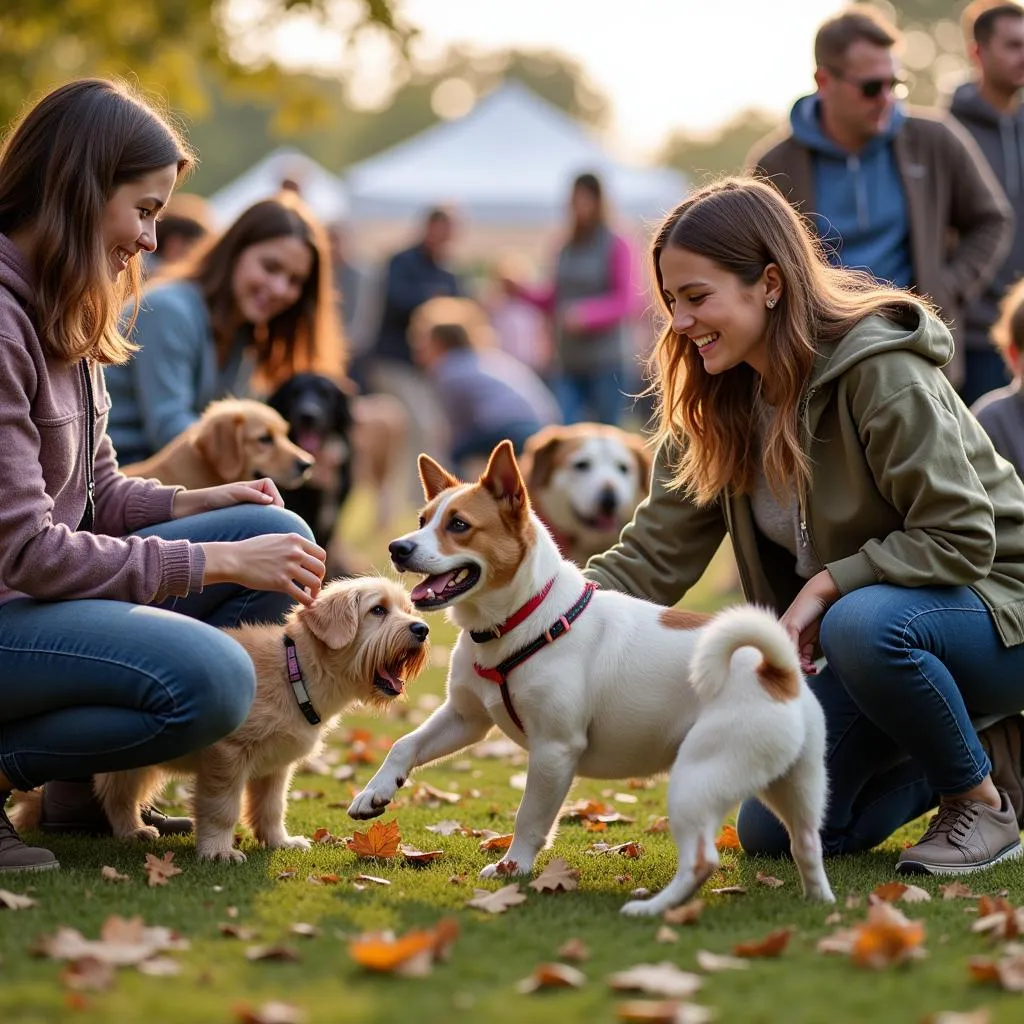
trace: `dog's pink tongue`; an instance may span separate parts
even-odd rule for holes
[[[434,596],[440,595],[455,574],[455,570],[441,574],[428,577],[414,587],[410,595],[413,602],[430,598],[428,591],[432,591]]]
[[[610,531],[615,529],[618,525],[618,518],[613,514],[600,514],[595,518],[595,523],[598,529],[602,531]]]
[[[404,683],[402,679],[396,676],[386,669],[382,668],[378,670],[378,674],[388,682],[392,687],[396,694],[401,694],[404,690]]]
[[[296,443],[304,450],[315,456],[319,455],[320,445],[320,435],[315,431],[301,431],[296,438]]]

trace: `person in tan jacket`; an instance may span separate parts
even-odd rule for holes
[[[699,579],[726,533],[730,535],[746,599],[775,609],[792,636],[827,719],[831,796],[821,842],[828,854],[869,849],[938,803],[939,811],[920,843],[899,855],[898,871],[947,873],[969,872],[1021,853],[1019,818],[1024,816],[1020,711],[1024,704],[1024,485],[995,449],[940,370],[952,354],[951,334],[929,306],[909,292],[878,285],[866,274],[828,265],[804,223],[771,185],[741,177],[698,190],[669,215],[656,235],[652,255],[658,294],[669,322],[652,355],[660,418],[652,490],[615,547],[589,561],[585,574],[596,583],[671,606]],[[749,852],[779,854],[788,849],[785,831],[768,809],[752,800],[741,807],[737,831]],[[979,739],[971,716],[1000,718]],[[815,672],[819,652],[827,665]]]
[[[755,145],[746,159],[749,171],[772,182],[801,213],[809,217],[833,264],[865,270],[878,280],[928,296],[959,340],[964,306],[981,294],[1001,265],[1012,239],[1013,213],[1002,189],[970,135],[949,115],[902,108],[895,96],[902,86],[895,51],[898,32],[872,9],[854,6],[823,23],[815,38],[816,92],[795,102],[787,126]],[[956,386],[964,383],[964,355],[957,349],[945,370]]]

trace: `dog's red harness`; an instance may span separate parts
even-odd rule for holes
[[[575,621],[587,607],[597,585],[588,581],[579,599],[542,634],[493,668],[474,663],[474,669],[479,676],[499,686],[504,706],[513,723],[525,734],[525,729],[513,705],[507,679],[509,672],[569,631],[571,623]],[[504,623],[488,631],[471,632],[472,639],[478,643],[484,643],[502,636],[520,623],[541,604],[553,585],[554,579],[548,581],[544,588]]]

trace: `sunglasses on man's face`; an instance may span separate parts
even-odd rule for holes
[[[894,76],[883,78],[858,79],[847,77],[837,69],[829,68],[830,73],[836,78],[854,85],[865,99],[874,99],[878,97],[884,92],[893,93],[903,85],[904,81],[901,76]]]

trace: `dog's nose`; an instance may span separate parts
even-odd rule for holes
[[[429,626],[424,622],[418,621],[410,625],[410,630],[416,639],[421,642],[426,640],[429,633]]]
[[[601,513],[606,514],[611,514],[615,512],[618,503],[615,492],[611,488],[606,488],[599,494],[598,506]]]
[[[305,474],[313,468],[314,464],[313,460],[299,459],[295,459],[296,470],[301,474]]]
[[[415,550],[416,546],[415,542],[403,539],[399,539],[390,543],[388,548],[392,561],[397,564],[408,560],[412,555]]]

